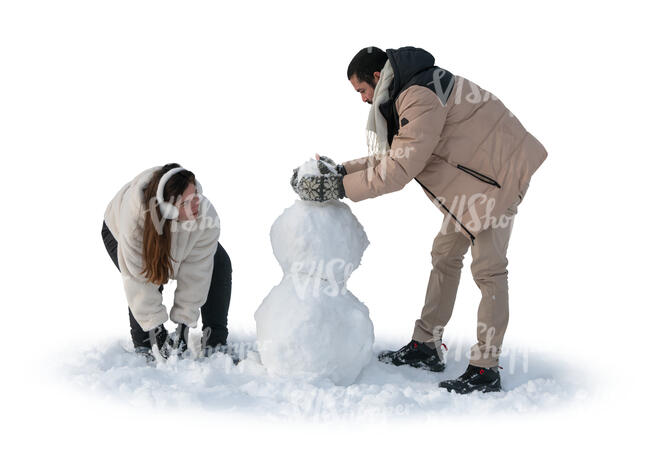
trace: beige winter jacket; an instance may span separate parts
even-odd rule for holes
[[[141,173],[119,190],[106,209],[104,217],[107,226],[118,242],[118,261],[129,306],[136,320],[146,332],[167,321],[167,311],[162,302],[162,295],[158,290],[159,286],[147,281],[140,272],[143,266],[142,249],[144,218],[147,209],[143,192],[152,176],[161,167],[155,167]],[[171,243],[171,251],[173,272],[171,278],[178,281],[170,314],[171,320],[176,323],[183,323],[191,327],[196,327],[201,307],[206,301],[211,281],[214,255],[217,249],[220,230],[220,222],[215,209],[207,198],[203,197],[199,206],[199,215],[196,220],[188,222],[171,221],[172,238]]]
[[[415,177],[424,188],[427,195],[461,232],[473,242],[475,235],[488,227],[516,201],[521,191],[547,156],[546,150],[522,125],[514,115],[495,96],[462,77],[454,76],[456,81],[445,106],[432,90],[416,84],[404,90],[395,101],[401,127],[393,139],[389,154],[380,161],[367,157],[343,163],[348,174],[343,179],[346,196],[355,202],[400,190]]]

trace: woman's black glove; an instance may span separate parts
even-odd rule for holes
[[[168,337],[168,332],[162,323],[148,332],[149,336],[147,340],[149,347],[151,348],[156,345],[160,351],[165,343]]]
[[[184,324],[179,324],[175,332],[168,335],[160,351],[161,355],[166,359],[175,353],[180,357],[186,352],[188,346],[187,342],[189,338],[189,327]]]

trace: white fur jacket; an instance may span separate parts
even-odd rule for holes
[[[144,330],[148,331],[168,320],[167,311],[162,302],[162,295],[158,290],[159,286],[146,280],[140,272],[143,266],[142,255],[143,231],[145,212],[148,208],[143,192],[152,176],[161,167],[155,167],[141,173],[119,190],[106,209],[104,217],[106,224],[118,243],[118,261],[129,306],[136,320]],[[170,314],[171,320],[176,323],[183,323],[192,328],[196,327],[201,307],[206,301],[212,277],[214,256],[217,249],[220,230],[220,223],[216,210],[206,197],[202,197],[197,219],[189,222],[170,221],[172,234],[171,251],[173,272],[171,278],[177,281],[173,305]]]

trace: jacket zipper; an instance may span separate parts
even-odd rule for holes
[[[497,187],[497,188],[501,188],[497,181],[474,170],[466,167],[462,165],[458,164],[457,168],[471,175],[481,181]]]
[[[474,245],[475,236],[471,233],[445,205],[418,179],[416,178],[414,179],[421,185],[423,189],[431,195],[442,207],[463,229],[470,237],[472,245]]]

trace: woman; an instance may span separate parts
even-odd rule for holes
[[[213,206],[201,193],[201,188],[193,173],[173,163],[145,170],[120,189],[105,211],[102,237],[109,255],[121,273],[128,303],[132,339],[136,352],[153,361],[152,342],[156,344],[162,356],[167,357],[173,352],[181,355],[187,348],[189,327],[195,328],[200,313],[204,332],[201,343],[202,356],[208,356],[216,350],[224,351],[228,333],[227,320],[231,291],[231,264],[227,253],[218,242],[220,231],[219,218]],[[171,320],[178,325],[174,334],[168,334],[163,323],[169,318],[162,302],[163,285],[171,279],[178,281],[170,314]]]

